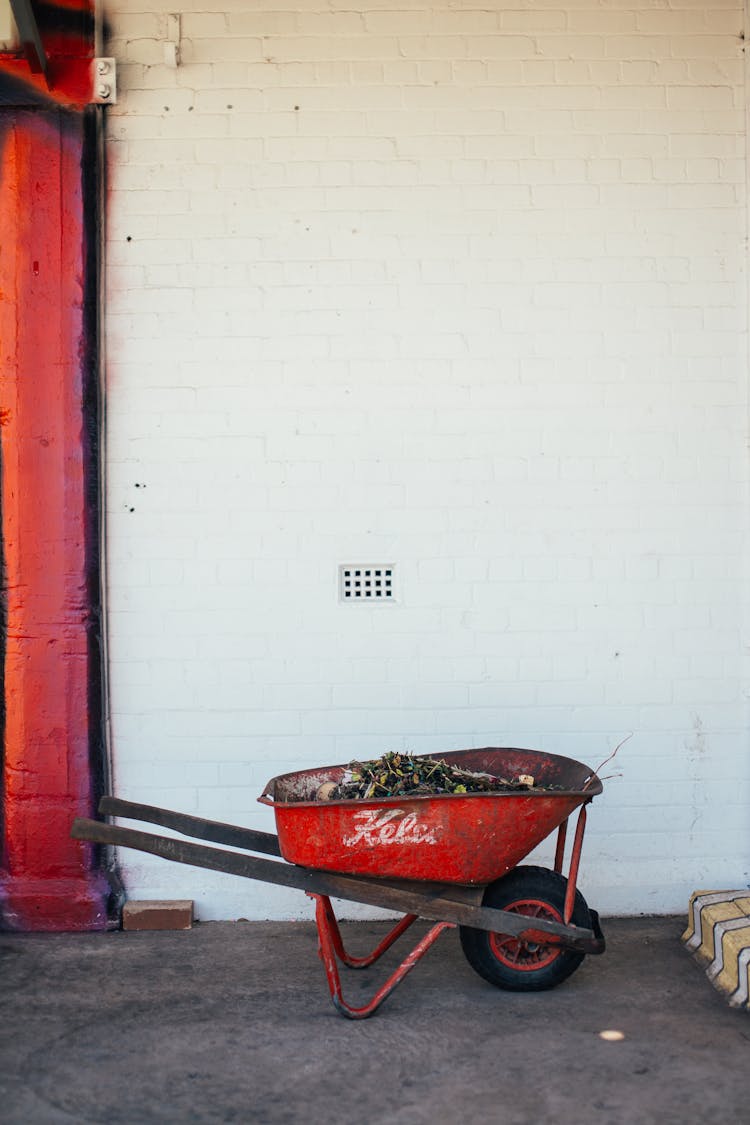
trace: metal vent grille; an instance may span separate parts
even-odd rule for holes
[[[343,565],[339,567],[339,590],[340,600],[346,602],[360,601],[379,602],[394,602],[394,566],[369,564],[367,565]]]

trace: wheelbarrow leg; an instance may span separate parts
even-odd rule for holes
[[[344,946],[339,927],[328,896],[310,896],[320,897],[326,916],[327,925],[335,953],[339,960],[349,968],[358,969],[368,967],[380,958],[417,919],[418,915],[410,914],[403,917],[370,954],[360,958],[354,957],[348,954]]]
[[[582,805],[580,811],[577,822],[570,862],[563,916],[564,923],[568,926],[572,917],[584,834],[586,823],[586,806]],[[554,865],[554,871],[562,875],[568,818],[559,825]]]
[[[375,994],[369,1003],[359,1008],[351,1007],[343,998],[337,961],[336,940],[333,933],[339,929],[328,896],[310,894],[316,902],[316,918],[319,940],[319,953],[324,966],[331,996],[334,1005],[341,1015],[351,1019],[363,1019],[372,1015],[427,951],[445,929],[455,928],[453,923],[439,922],[433,926],[394,972]],[[407,916],[402,923],[412,924],[413,916]],[[395,941],[394,930],[388,937]],[[408,926],[400,924],[402,933]],[[385,950],[378,947],[381,954]],[[341,942],[339,934],[339,947]]]
[[[554,866],[554,871],[559,874],[562,874],[567,830],[568,822],[567,818],[559,825]]]
[[[570,863],[564,907],[564,913],[563,918],[564,924],[568,925],[572,917],[575,897],[577,880],[586,823],[586,808],[584,804],[580,810],[575,833]]]

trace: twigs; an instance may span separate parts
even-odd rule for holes
[[[600,770],[615,758],[620,749],[624,745],[634,736],[632,732],[617,745],[612,753],[601,762],[584,784],[583,788],[584,792],[588,788],[595,778],[599,777]],[[612,777],[622,775],[608,775],[607,779],[599,779],[606,780]]]
[[[461,794],[483,792],[510,792],[530,789],[535,784],[532,777],[524,775],[511,779],[465,770],[441,760],[428,757],[415,757],[407,753],[387,752],[378,759],[364,762],[353,761],[337,786],[329,782],[321,786],[317,793],[318,800],[364,799],[403,796],[424,796],[438,794]]]

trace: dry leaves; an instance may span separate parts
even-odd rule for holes
[[[380,758],[364,762],[352,761],[339,784],[327,782],[317,792],[317,800],[367,799],[403,796],[425,796],[439,794],[461,794],[483,792],[509,792],[527,790],[534,787],[534,779],[530,774],[508,779],[461,769],[442,760],[429,757],[415,757],[408,753],[386,752]]]

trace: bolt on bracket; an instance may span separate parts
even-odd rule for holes
[[[117,81],[116,60],[112,57],[98,57],[93,59],[91,65],[92,88],[91,103],[96,104],[117,104]]]

